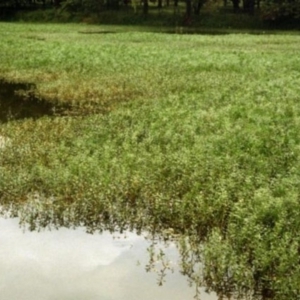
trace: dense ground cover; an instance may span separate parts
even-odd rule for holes
[[[0,203],[7,209],[11,209],[34,229],[50,225],[65,226],[84,224],[89,231],[135,228],[177,240],[182,254],[182,270],[196,282],[223,294],[246,298],[298,299],[300,292],[300,205],[299,201],[300,139],[300,60],[299,55],[300,39],[299,35],[188,35],[141,32],[118,28],[75,25],[38,25],[1,23],[0,76],[9,81],[35,83],[34,94],[49,101],[72,104],[70,116],[20,120],[0,124],[1,147],[0,152]],[[197,268],[200,259],[206,268]],[[100,31],[113,32],[93,34]]]

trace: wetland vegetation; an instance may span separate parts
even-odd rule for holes
[[[61,227],[85,226],[88,232],[135,230],[139,232],[146,231],[161,239],[173,240],[177,243],[182,259],[181,270],[196,284],[215,291],[220,295],[242,299],[298,299],[300,292],[300,187],[299,182],[300,158],[300,36],[296,34],[267,34],[189,35],[134,31],[130,28],[122,27],[75,25],[43,25],[0,23],[0,77],[7,83],[20,84],[18,94],[28,95],[27,83],[32,84],[29,94],[50,104],[69,108],[66,114],[16,119],[11,114],[9,122],[4,118],[0,122],[0,201],[2,213],[9,211],[12,216],[16,215],[33,230],[50,226]],[[81,34],[85,31],[98,32],[103,30],[107,34]],[[8,98],[2,97],[1,106]]]

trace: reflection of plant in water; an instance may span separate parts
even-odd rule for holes
[[[171,261],[169,261],[164,252],[162,248],[157,250],[155,246],[156,246],[154,241],[147,250],[149,255],[149,262],[147,266],[146,264],[146,270],[147,272],[151,271],[151,272],[155,271],[158,275],[158,285],[163,285],[166,276],[169,271],[173,272],[173,267],[172,269]],[[157,266],[157,263],[159,263],[159,266]]]

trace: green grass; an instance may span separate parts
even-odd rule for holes
[[[300,82],[299,35],[265,34],[189,35],[143,32],[121,27],[74,25],[39,25],[2,23],[0,27],[1,44],[0,76],[10,81],[36,83],[36,94],[50,101],[59,101],[72,104],[75,116],[34,120],[13,121],[0,125],[0,135],[10,139],[10,143],[0,150],[0,203],[17,214],[34,229],[51,224],[57,226],[85,225],[89,231],[137,229],[177,240],[182,256],[182,271],[196,282],[225,295],[255,299],[271,296],[275,299],[296,299],[300,293],[300,269],[299,265],[300,231],[299,175],[300,165]],[[80,32],[102,31],[117,31],[104,34],[85,34]],[[199,259],[205,265],[204,270],[196,271]]]

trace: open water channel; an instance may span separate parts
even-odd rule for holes
[[[195,295],[195,287],[190,287],[186,278],[179,271],[179,265],[180,257],[174,244],[158,244],[157,247],[163,250],[172,270],[168,272],[165,283],[160,287],[157,282],[160,276],[154,271],[148,273],[145,269],[149,262],[149,255],[148,250],[151,243],[142,236],[132,233],[120,236],[105,232],[101,234],[88,235],[82,227],[74,230],[64,228],[50,231],[33,232],[20,228],[18,218],[0,218],[0,300],[123,300],[127,299],[134,300],[185,300],[192,299]],[[37,118],[46,115],[55,115],[55,110],[52,105],[30,96],[25,98],[15,91],[30,91],[33,87],[32,85],[7,83],[0,80],[0,124],[7,122],[11,119],[21,119],[29,117]],[[205,293],[204,289],[201,289],[201,300],[217,300],[216,295]],[[6,147],[7,139],[0,136],[0,148]],[[159,264],[156,271],[160,271]]]

